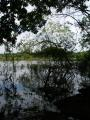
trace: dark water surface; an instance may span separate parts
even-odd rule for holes
[[[26,109],[31,110],[31,109],[35,111],[42,111],[46,110],[54,112],[60,112],[60,110],[52,103],[54,102],[50,102],[43,97],[42,94],[38,94],[41,92],[38,92],[38,88],[42,87],[44,85],[44,81],[48,73],[47,69],[44,67],[43,66],[43,70],[41,66],[49,63],[47,62],[41,61],[43,62],[37,61],[30,61],[32,62],[26,61],[21,61],[17,62],[17,61],[15,62],[0,62],[0,111],[6,115],[10,113],[13,113],[13,111],[22,111],[22,109]],[[82,77],[81,77],[80,73],[73,69],[71,72],[73,73],[73,80],[72,80],[74,85],[73,89],[73,93],[71,94],[76,94],[78,93],[78,89],[82,80],[86,78]],[[67,77],[69,76],[68,74]]]

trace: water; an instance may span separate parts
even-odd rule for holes
[[[20,106],[20,107],[26,109],[24,108],[29,108],[36,107],[40,110],[44,109],[44,108],[46,104],[47,109],[52,109],[52,111],[56,109],[55,106],[51,107],[52,106],[47,102],[45,101],[41,95],[38,95],[36,91],[37,91],[38,86],[42,85],[43,84],[41,80],[40,81],[38,77],[37,79],[37,75],[35,75],[35,64],[36,66],[42,63],[40,62],[34,61],[30,62],[26,61],[21,61],[17,62],[17,60],[14,64],[14,69],[13,67],[13,63],[11,62],[0,62],[0,108],[2,108],[2,107],[7,105],[9,101],[10,102],[12,102],[9,104],[12,104],[11,108],[15,107]],[[40,73],[38,71],[38,73],[40,77]],[[32,69],[31,67],[32,65]],[[33,70],[34,68],[34,72]],[[16,105],[17,103],[17,106]],[[48,108],[47,106],[48,105]],[[50,105],[50,108],[49,106]]]
[[[34,108],[39,111],[47,109],[47,110],[52,111],[59,111],[58,108],[52,103],[56,100],[54,99],[48,95],[49,100],[44,97],[46,95],[42,95],[46,93],[40,93],[40,91],[38,91],[38,88],[43,87],[45,84],[45,80],[47,79],[48,75],[48,70],[46,66],[50,63],[48,61],[44,62],[46,61],[15,61],[14,64],[11,62],[7,62],[7,61],[5,62],[0,62],[0,110],[4,109],[5,110],[5,114],[7,114],[13,110],[17,109],[21,109]],[[71,92],[70,95],[76,94],[78,93],[78,89],[80,85],[80,83],[86,78],[82,77],[81,77],[80,73],[73,69],[69,71],[65,77],[65,80],[67,77],[69,82],[66,84],[71,84],[68,86],[72,88],[69,89],[72,90],[72,94]],[[49,84],[50,86],[58,88],[58,84],[56,83],[53,84],[52,79],[54,80],[53,78],[56,77],[55,79],[57,78],[57,81],[63,75],[65,70],[61,69],[61,70],[63,74],[62,75],[59,70],[55,73],[51,71],[49,78],[51,80]],[[48,101],[52,99],[52,102]],[[56,97],[58,100],[57,96],[53,96]],[[62,82],[61,84],[63,85]],[[43,68],[42,66],[43,64]],[[62,86],[61,87],[62,89]],[[63,98],[63,95],[62,96]]]
[[[1,94],[0,99],[0,107],[1,107],[6,104],[7,104],[7,99],[8,101],[9,97],[11,97],[6,95],[9,93],[9,96],[11,92],[12,95],[13,93],[12,97],[14,97],[14,93],[15,91],[16,97],[13,101],[15,101],[13,102],[17,101],[19,106],[21,103],[21,107],[28,107],[37,106],[35,105],[41,106],[42,101],[42,97],[36,94],[36,92],[32,91],[33,90],[31,89],[35,86],[30,85],[33,84],[33,80],[31,80],[31,76],[30,72],[28,68],[28,65],[32,64],[31,63],[30,61],[30,63],[23,61],[19,61],[21,62],[15,62],[15,69],[16,69],[13,73],[13,67],[11,62],[5,62],[7,63],[1,62],[0,63],[0,96]],[[34,62],[33,62],[34,64],[36,63]],[[30,87],[32,86],[32,88]]]

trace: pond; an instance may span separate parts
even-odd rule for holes
[[[52,67],[49,66],[53,65],[53,62],[50,63],[49,61],[20,61],[10,62],[4,61],[6,62],[0,62],[0,109],[1,113],[5,112],[4,113],[6,116],[14,111],[18,110],[22,111],[23,110],[28,109],[36,111],[46,111],[44,110],[55,112],[60,112],[60,111],[57,106],[56,107],[54,103],[55,99],[52,98],[54,98],[60,99],[64,97],[64,95],[58,96],[60,97],[58,98],[56,94],[54,95],[54,89],[53,90],[52,92],[50,92],[51,88],[55,88],[61,87],[61,89],[63,85],[66,86],[64,90],[66,90],[67,86],[68,86],[69,90],[68,90],[64,93],[66,96],[76,94],[78,93],[78,89],[80,86],[80,84],[85,78],[81,76],[79,72],[73,68],[68,71],[66,75],[66,73],[64,74],[65,69],[61,69],[57,71],[56,68],[58,66],[54,67],[53,68],[53,72],[52,69],[47,69]],[[45,87],[46,82],[47,80],[47,86],[48,85],[50,86],[49,93],[48,93],[44,91],[43,93],[43,89],[38,89]],[[65,79],[61,82],[59,82],[58,81],[61,77],[63,75]],[[69,82],[66,83],[66,79],[66,77]],[[48,83],[47,79],[49,76],[49,81]],[[55,80],[57,79],[57,83],[55,83]],[[59,86],[59,83],[62,84]],[[62,70],[62,74],[60,73]],[[63,83],[62,83],[63,81],[65,82]],[[68,93],[66,92],[69,91]],[[53,80],[54,82],[52,82]],[[66,85],[64,84],[68,84]],[[58,89],[57,90],[58,91]]]

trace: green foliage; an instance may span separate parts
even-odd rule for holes
[[[82,61],[82,60],[84,57],[86,53],[87,52],[80,52],[74,53],[74,51],[71,55],[72,59],[76,61]]]
[[[27,41],[23,40],[22,41],[21,40],[19,44],[18,42],[17,48],[20,53],[32,54],[33,52],[33,50],[35,45],[35,41],[31,40]]]
[[[75,46],[76,42],[75,44],[74,35],[73,31],[72,33],[68,26],[64,25],[64,26],[59,23],[56,23],[52,21],[51,22],[47,22],[44,28],[38,33],[37,32],[36,39],[38,41],[39,45],[38,45],[41,50],[46,48],[52,46],[52,47],[63,48],[67,50],[73,50]]]
[[[37,28],[43,26],[43,25],[45,22],[44,15],[47,15],[51,13],[50,8],[51,7],[53,7],[57,9],[57,11],[61,12],[62,10],[63,9],[68,6],[70,7],[74,7],[74,8],[79,10],[84,13],[88,12],[87,11],[87,7],[85,3],[85,2],[89,0],[85,0],[54,0],[55,1],[51,0],[33,0],[1,0],[0,3],[0,42],[1,44],[4,43],[5,40],[9,42],[13,42],[11,43],[14,44],[16,39],[16,36],[20,33],[26,30],[30,31],[30,30],[34,32],[35,33],[37,32]],[[28,12],[26,8],[29,4],[30,5],[35,7],[33,11],[29,12]],[[19,24],[17,24],[16,20],[20,21],[19,22]]]
[[[87,51],[84,55],[82,59],[79,64],[79,69],[81,73],[82,74],[86,76],[90,77],[90,51]]]
[[[34,40],[30,39],[27,41],[22,39],[22,41],[20,41],[20,42],[17,46],[17,47],[19,51],[19,52],[24,53],[33,54],[31,53],[36,53],[36,55],[38,54],[39,56],[48,57],[59,58],[63,59],[65,54],[67,53],[65,51],[69,50],[69,51],[74,49],[75,45],[74,37],[73,39],[74,33],[68,28],[70,27],[64,26],[60,25],[62,24],[56,23],[55,23],[51,21],[51,22],[46,23],[45,27],[41,29],[41,31],[37,33],[35,38],[33,39]]]
[[[65,60],[65,57],[67,53],[64,49],[55,47],[48,47],[44,49],[39,52],[36,53],[37,57],[39,54],[39,56],[47,58],[51,58],[55,60]]]
[[[89,48],[90,46],[90,13],[87,17],[83,17],[82,22],[83,31],[82,34],[81,44],[84,49],[84,47]]]
[[[23,54],[21,53],[17,53],[9,54],[11,53],[8,53],[4,54],[0,54],[0,61],[13,61],[14,60],[15,61],[26,60],[30,60],[37,59],[32,56],[32,55],[24,53]]]

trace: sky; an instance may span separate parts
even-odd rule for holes
[[[80,34],[81,32],[81,31],[76,22],[72,17],[73,17],[76,17],[74,18],[78,20],[82,19],[82,14],[80,12],[76,11],[74,10],[76,9],[64,9],[63,12],[63,14],[71,14],[69,15],[73,16],[71,17],[69,16],[63,15],[65,16],[61,15],[62,13],[57,13],[55,9],[53,8],[51,8],[52,14],[48,16],[45,18],[47,21],[47,22],[51,21],[59,23],[63,25],[68,25],[71,31],[74,32],[75,36],[74,34],[74,37],[77,43],[81,38]],[[30,32],[27,32],[27,31],[23,33],[18,36],[17,37],[17,41],[16,45],[23,39],[29,40],[30,39],[34,39],[35,38],[35,34],[34,34]],[[27,11],[30,12],[33,10],[34,10],[35,6],[28,5],[30,6],[26,7]],[[0,53],[4,53],[5,52],[5,48],[2,44],[2,46],[0,46]],[[78,43],[75,48],[77,50],[75,51],[80,51],[81,49],[81,47],[79,43]],[[15,47],[14,52],[17,52],[17,50]],[[16,20],[17,24],[19,24],[19,21]],[[87,2],[88,6],[89,4],[90,5],[89,3]]]

